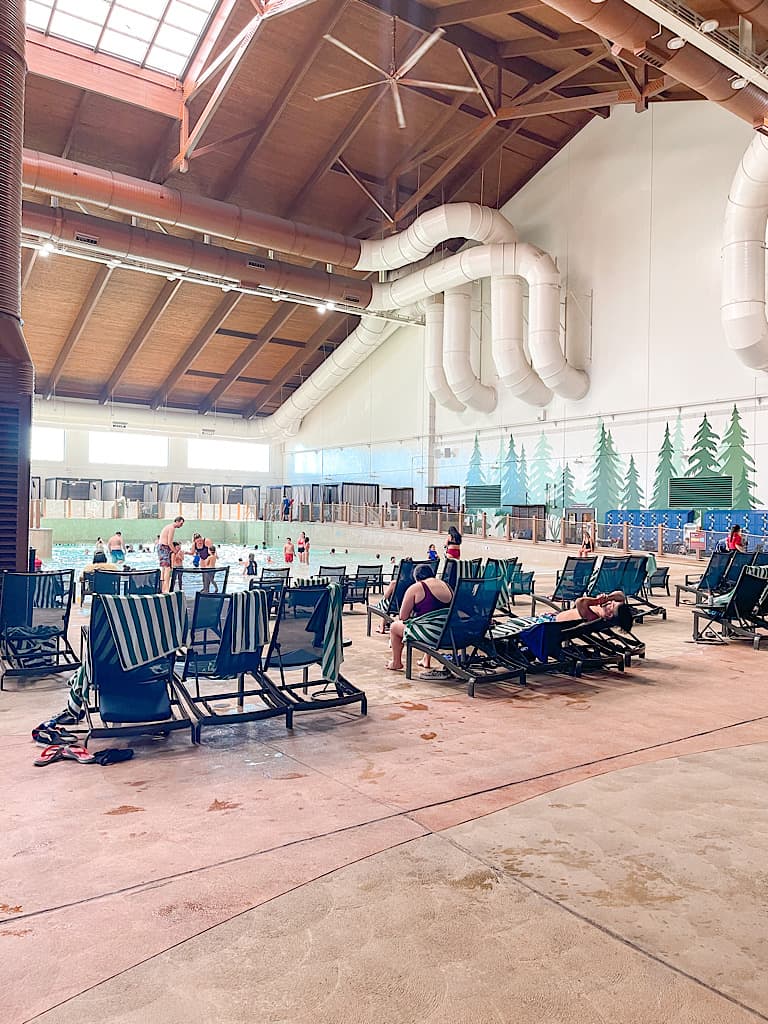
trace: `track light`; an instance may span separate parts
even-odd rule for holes
[[[703,33],[708,34],[714,32],[720,27],[719,21],[715,18],[710,18],[701,22],[698,29]]]
[[[748,81],[744,78],[739,76],[736,76],[730,80],[730,85],[733,90],[739,90],[744,89],[748,85]]]
[[[668,49],[674,51],[682,49],[686,45],[686,41],[682,38],[678,36],[674,36],[668,41],[666,45]]]

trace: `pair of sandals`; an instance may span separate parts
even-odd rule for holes
[[[95,763],[96,757],[81,745],[71,745],[51,744],[44,748],[34,762],[34,766],[45,766],[63,760],[73,760],[83,764]]]

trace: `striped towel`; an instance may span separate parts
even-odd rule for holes
[[[501,622],[494,624],[491,630],[491,634],[494,639],[502,639],[514,636],[533,626],[540,624],[554,621],[556,612],[534,616],[516,617],[511,617]]]
[[[231,654],[251,653],[257,651],[267,643],[269,636],[269,598],[265,590],[255,589],[254,590],[237,592],[232,595],[231,616]]]
[[[342,625],[343,603],[343,588],[338,584],[329,584],[328,589],[329,596],[323,638],[323,646],[321,662],[321,667],[323,678],[335,684],[338,682],[343,656],[343,630]]]
[[[105,596],[101,598],[112,636],[122,668],[128,671],[150,663],[173,653],[186,642],[187,624],[187,612],[183,594],[180,590],[171,593],[139,596]]]
[[[63,606],[64,589],[63,578],[58,572],[51,574],[40,574],[34,577],[33,584],[34,588],[33,595],[33,607],[42,609],[59,608]]]
[[[425,644],[436,645],[440,640],[450,609],[447,607],[434,610],[417,617],[407,619],[404,624],[404,640],[410,640]]]

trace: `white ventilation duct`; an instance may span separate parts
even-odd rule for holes
[[[369,308],[380,311],[396,309],[422,301],[429,296],[446,292],[463,284],[486,278],[520,276],[527,282],[529,289],[529,346],[534,368],[545,385],[561,397],[574,400],[582,399],[589,389],[588,374],[568,364],[560,345],[559,314],[559,273],[551,257],[535,247],[524,243],[487,245],[474,247],[394,281],[374,285],[372,301]]]
[[[765,266],[766,224],[768,218],[768,138],[756,133],[741,161],[732,183],[726,208],[722,254],[723,267],[722,273],[721,320],[728,346],[746,366],[754,370],[768,370],[768,321],[766,317],[766,289]]]
[[[447,290],[444,296],[443,362],[446,379],[452,393],[459,402],[481,412],[491,412],[496,408],[497,397],[495,388],[483,385],[476,375],[471,365],[470,354],[472,327],[472,283],[468,282]]]
[[[364,317],[356,329],[345,340],[283,404],[275,413],[254,423],[253,436],[270,438],[292,436],[298,431],[303,417],[358,367],[374,351],[402,326],[402,324],[373,317]]]
[[[501,383],[506,389],[526,403],[545,407],[552,399],[552,393],[527,361],[524,346],[523,285],[521,277],[496,276],[491,279],[491,295],[492,349],[493,357]]]
[[[443,364],[444,308],[442,296],[433,296],[423,302],[425,313],[425,377],[428,389],[438,404],[453,411],[462,412],[466,406],[455,396],[448,383]]]
[[[383,240],[362,240],[361,253],[355,269],[369,271],[396,269],[417,262],[431,253],[437,245],[452,238],[472,240],[485,244],[517,242],[517,234],[513,226],[500,211],[471,203],[458,203],[439,207],[421,215],[404,231]]]

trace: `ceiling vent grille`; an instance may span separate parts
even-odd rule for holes
[[[710,476],[672,478],[669,483],[669,508],[701,509],[732,508],[732,477],[724,475],[714,475]]]
[[[94,247],[99,245],[99,238],[93,235],[86,234],[82,232],[76,232],[74,236],[74,240],[79,243],[86,244]]]

